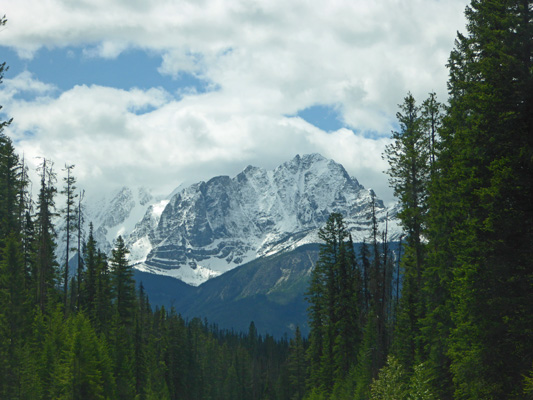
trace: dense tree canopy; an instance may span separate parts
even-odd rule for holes
[[[391,324],[385,326],[393,340],[390,347],[380,340],[382,318],[373,318],[375,298],[370,274],[367,300],[361,305],[369,305],[357,362],[342,385],[350,388],[345,396],[335,392],[328,398],[383,399],[425,398],[430,399],[521,399],[533,395],[531,380],[533,373],[533,112],[533,6],[529,0],[473,1],[466,10],[467,34],[459,34],[449,59],[449,103],[445,108],[438,103],[433,93],[418,107],[411,93],[406,96],[397,116],[400,129],[392,135],[393,143],[387,147],[384,157],[388,160],[390,182],[402,206],[398,216],[405,229],[405,244],[401,262],[402,278],[401,297]],[[389,352],[388,360],[377,376],[371,349],[381,348]],[[386,254],[376,252],[369,263],[370,251],[363,249],[363,274],[365,282],[367,268],[381,263]],[[309,391],[309,398],[323,398],[325,394],[314,389]],[[368,236],[375,242],[375,228]]]
[[[51,160],[43,158],[38,170],[39,186],[36,200],[29,194],[27,168],[5,132],[11,120],[0,120],[0,397],[4,399],[309,399],[533,399],[533,7],[530,0],[474,0],[466,10],[467,33],[459,34],[449,59],[448,104],[443,107],[432,92],[419,106],[409,92],[398,109],[398,128],[385,152],[391,185],[400,202],[398,217],[406,233],[399,246],[388,241],[386,228],[379,232],[373,195],[367,239],[359,246],[354,245],[342,215],[334,212],[319,233],[321,244],[319,259],[311,273],[308,292],[310,337],[306,340],[297,328],[292,340],[259,336],[252,321],[248,334],[223,331],[198,319],[187,321],[170,309],[152,308],[142,286],[136,287],[124,240],[119,236],[109,257],[99,250],[91,224],[85,243],[78,225],[78,276],[69,273],[69,255],[57,263],[56,207],[56,174]],[[67,166],[65,179],[67,243],[81,218],[81,197],[76,209],[72,168]],[[0,63],[0,84],[7,66]]]

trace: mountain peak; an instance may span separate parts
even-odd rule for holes
[[[327,160],[325,157],[318,153],[308,153],[310,154],[304,154],[300,156],[298,153],[291,161],[298,162],[303,161],[301,162],[309,163]]]
[[[316,153],[309,154],[305,154],[301,156],[298,153],[293,159],[282,164],[280,167],[285,166],[301,166],[304,168],[308,168],[312,165],[319,163],[327,163],[333,161],[327,159],[320,154]]]
[[[150,226],[139,225],[131,236],[134,240],[129,246],[145,249],[136,253],[137,269],[175,277],[195,286],[253,259],[295,248],[305,244],[318,242],[318,231],[325,223],[332,212],[339,212],[344,216],[355,240],[361,240],[369,234],[370,193],[355,180],[351,178],[342,165],[315,153],[299,155],[270,171],[250,165],[235,177],[221,176],[176,191],[162,212],[159,206],[157,216],[143,218]],[[386,217],[386,211],[381,203],[377,203],[378,218],[383,224]]]

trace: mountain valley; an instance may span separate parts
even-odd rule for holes
[[[295,157],[270,171],[250,166],[234,177],[222,176],[177,189],[167,198],[154,198],[147,189],[122,188],[108,198],[96,202],[87,214],[94,225],[95,237],[103,250],[109,251],[115,238],[122,234],[130,251],[130,261],[134,267],[136,280],[142,283],[153,305],[171,307],[187,318],[199,316],[227,328],[245,330],[252,319],[260,331],[280,336],[299,325],[303,332],[307,332],[305,295],[311,271],[318,256],[318,232],[332,212],[341,213],[355,244],[369,239],[371,232],[372,202],[380,232],[387,232],[388,241],[395,242],[402,233],[395,216],[397,207],[386,208],[371,189],[366,189],[339,164],[316,154]]]

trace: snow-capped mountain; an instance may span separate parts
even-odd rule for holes
[[[137,212],[134,204],[144,205],[139,201],[135,203],[133,193],[124,188],[115,205],[121,212],[116,214],[110,209],[109,218],[99,218],[107,223],[103,225],[102,234],[109,243],[112,236],[124,234],[131,252],[131,260],[139,270],[174,277],[195,286],[253,259],[293,249],[304,244],[320,242],[318,232],[332,212],[338,212],[343,215],[355,242],[369,237],[371,224],[371,190],[366,189],[339,164],[316,154],[298,156],[270,171],[250,166],[235,177],[221,176],[174,191],[169,199],[160,201],[137,195],[145,199],[144,204],[148,209],[128,236],[127,223],[116,224],[117,220],[133,221]],[[376,215],[382,231],[386,223],[390,240],[397,239],[402,232],[394,218],[395,210],[387,210],[380,200],[376,200]]]
[[[93,222],[94,236],[101,250],[108,252],[110,251],[116,238],[120,235],[127,238],[134,229],[136,225],[143,217],[146,213],[146,209],[157,201],[146,188],[133,188],[123,187],[102,197],[95,199],[90,199],[86,202],[88,206],[85,213],[85,219],[86,223]]]

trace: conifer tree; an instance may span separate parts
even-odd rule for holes
[[[361,336],[360,321],[359,317],[361,308],[362,293],[360,272],[356,260],[353,241],[349,233],[347,241],[339,243],[339,259],[335,266],[337,279],[337,296],[335,308],[335,312],[337,321],[335,326],[336,334],[334,341],[334,348],[335,380],[338,381],[344,379],[356,361],[357,351]]]
[[[533,340],[531,333],[533,309],[533,268],[531,254],[533,239],[533,91],[532,46],[533,30],[531,2],[522,0],[473,1],[467,9],[467,35],[459,34],[449,60],[450,79],[448,84],[450,96],[448,114],[443,123],[436,181],[432,206],[435,212],[432,239],[439,275],[451,277],[450,294],[439,306],[451,303],[452,326],[448,350],[456,396],[464,399],[520,397],[523,378],[532,364]],[[438,321],[434,320],[428,327],[435,331]]]
[[[69,267],[71,239],[73,233],[76,228],[76,225],[78,221],[77,213],[77,209],[75,206],[75,198],[78,195],[74,193],[76,188],[75,184],[76,180],[72,173],[74,165],[65,165],[66,177],[63,178],[64,184],[63,190],[60,192],[65,196],[66,202],[64,209],[61,210],[64,217],[64,224],[66,247],[65,261],[63,275],[63,281],[64,301],[65,311],[66,313],[68,308],[67,305],[68,283],[69,277]]]
[[[95,267],[96,274],[95,283],[95,289],[94,310],[96,329],[99,332],[108,332],[110,326],[113,313],[112,306],[112,276],[108,264],[107,257],[101,250],[97,250],[96,254]]]
[[[132,268],[129,264],[127,257],[129,253],[121,236],[119,236],[116,241],[110,260],[112,279],[113,296],[117,313],[121,322],[126,325],[133,326],[133,321],[135,310],[136,301],[135,288],[135,282],[133,278],[133,273]]]
[[[309,385],[327,392],[331,391],[335,379],[344,377],[355,360],[359,315],[359,307],[357,303],[362,297],[359,270],[356,264],[353,246],[346,228],[341,214],[332,213],[326,224],[319,232],[319,237],[324,241],[320,248],[319,258],[312,273],[310,286],[308,292],[310,326],[311,330],[309,339],[310,345],[308,350],[310,363]]]
[[[370,303],[369,281],[370,261],[370,251],[367,243],[365,238],[363,241],[360,252],[360,256],[362,272],[363,286],[363,306],[362,308],[365,314],[368,311]]]
[[[371,195],[371,220],[372,228],[371,235],[373,251],[373,258],[370,264],[369,279],[369,284],[370,300],[368,318],[375,318],[375,324],[370,323],[366,325],[365,335],[375,338],[376,342],[371,346],[372,358],[372,370],[371,374],[375,377],[380,369],[386,361],[388,336],[387,327],[386,309],[387,297],[386,299],[387,287],[387,272],[384,258],[380,249],[380,245],[378,240],[379,234],[376,211],[376,201],[375,194],[372,190]],[[367,330],[371,327],[375,327],[376,331],[372,333]]]
[[[107,398],[111,393],[105,393],[105,381],[111,377],[103,374],[112,372],[102,367],[108,357],[107,353],[101,353],[102,349],[100,342],[89,321],[82,312],[71,316],[65,323],[65,341],[63,350],[58,354],[59,358],[57,368],[58,392],[62,398],[82,400]]]
[[[415,264],[412,268],[417,281],[420,282],[422,270],[423,256],[422,235],[426,225],[427,204],[430,162],[432,154],[430,150],[430,141],[422,129],[424,121],[413,97],[409,92],[400,106],[401,111],[397,113],[397,118],[400,125],[400,132],[393,132],[392,138],[394,142],[386,147],[385,156],[389,163],[390,168],[387,172],[390,177],[389,181],[395,195],[399,198],[402,209],[398,216],[407,234],[407,245],[413,250]],[[426,101],[427,109],[435,108],[433,96]],[[426,118],[435,119],[434,111],[429,110]],[[433,140],[436,133],[432,133]],[[434,127],[437,122],[432,122]]]
[[[15,152],[13,145],[10,139],[2,133],[0,127],[0,240],[4,239],[12,233],[19,234],[20,230],[19,207],[19,188],[20,184],[19,177],[20,166],[18,157]]]
[[[421,293],[424,262],[424,246],[422,238],[427,226],[428,192],[431,164],[434,160],[435,152],[432,146],[435,142],[439,108],[433,93],[423,104],[423,113],[418,107],[413,96],[409,92],[396,115],[401,129],[392,135],[394,142],[386,147],[384,156],[388,161],[390,166],[387,172],[390,177],[389,182],[400,202],[401,210],[398,216],[406,233],[405,255],[402,260],[404,273],[401,299],[395,338],[395,353],[401,363],[409,367],[414,365],[416,355],[419,351],[416,346],[419,327],[418,321],[422,316],[422,302]],[[426,126],[429,131],[429,136],[425,130]]]
[[[291,386],[291,395],[290,400],[301,400],[305,393],[306,371],[305,350],[299,326],[297,326],[295,332],[294,338],[290,342],[288,361],[288,367],[289,379]]]
[[[149,306],[142,282],[139,286],[139,291],[135,324],[135,342],[134,346],[135,350],[135,370],[136,392],[139,399],[146,399],[149,393],[149,386],[150,382],[149,377],[148,354],[148,346],[149,324],[150,311]]]
[[[438,132],[442,124],[442,119],[444,115],[444,106],[437,101],[436,93],[432,92],[426,100],[425,99],[421,106],[420,111],[422,122],[422,128],[427,137],[429,154],[428,155],[430,166],[430,174],[433,173],[436,161],[438,148]]]
[[[135,377],[134,364],[135,360],[134,341],[134,322],[136,302],[135,286],[132,269],[128,262],[127,255],[129,253],[121,236],[119,236],[116,241],[110,260],[112,281],[112,292],[114,304],[114,313],[112,321],[112,342],[114,354],[116,383],[117,383],[117,398],[122,399],[129,399],[135,396]]]
[[[16,398],[20,383],[21,363],[23,344],[29,333],[28,329],[30,320],[28,294],[25,288],[25,278],[20,247],[16,236],[13,232],[5,241],[0,258],[0,338],[0,375],[4,379],[0,379],[0,393],[2,398]]]
[[[52,167],[54,165],[48,160],[44,158],[39,169],[41,176],[41,184],[37,204],[36,228],[37,246],[35,269],[36,298],[42,312],[44,312],[48,303],[50,295],[52,294],[57,277],[55,254],[55,231],[53,223],[54,212],[55,206],[54,197],[56,193],[55,183],[56,177]]]
[[[83,283],[81,287],[80,299],[81,307],[86,310],[87,314],[91,320],[95,321],[96,317],[95,313],[96,307],[97,283],[97,258],[98,254],[97,244],[93,234],[93,225],[91,221],[89,225],[89,236],[84,248],[84,264],[86,268],[84,272]]]
[[[5,135],[4,129],[10,125],[12,119],[5,121],[0,120],[0,240],[5,239],[11,232],[18,232],[19,228],[17,225],[17,215],[18,210],[17,203],[18,186],[17,181],[17,170],[19,166],[19,159],[15,152],[11,139]],[[5,71],[8,69],[5,62],[0,64],[0,84],[2,83]],[[5,16],[0,19],[0,26],[4,26],[6,21]],[[0,104],[0,111],[2,106]]]

